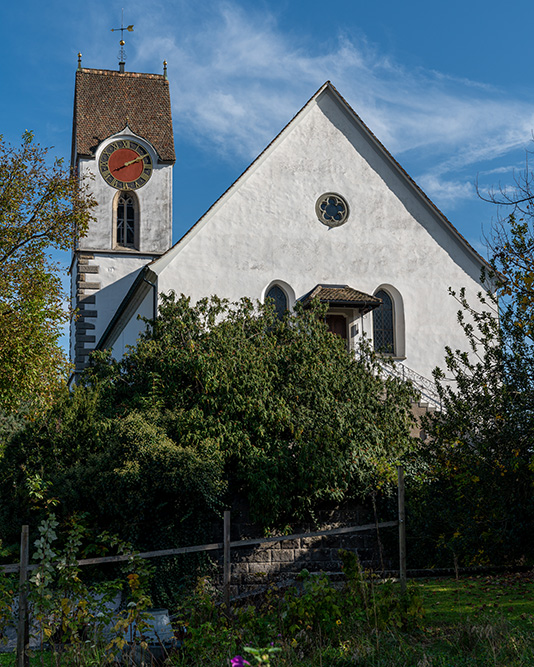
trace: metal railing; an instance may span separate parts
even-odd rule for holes
[[[391,363],[380,362],[380,366],[384,373],[402,380],[403,381],[410,381],[421,396],[421,400],[427,403],[430,407],[440,411],[442,410],[442,404],[441,399],[435,385],[434,381],[430,380],[404,365],[402,362],[395,362]]]

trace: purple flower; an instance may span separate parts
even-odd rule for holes
[[[249,662],[245,660],[242,656],[238,655],[231,659],[231,667],[244,667],[251,664]]]

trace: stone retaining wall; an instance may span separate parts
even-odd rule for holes
[[[335,535],[304,537],[249,547],[231,548],[231,596],[240,595],[274,583],[281,584],[293,581],[301,570],[306,569],[314,574],[321,571],[334,575],[342,575],[342,563],[339,557],[339,549],[357,552],[363,567],[376,570],[387,569],[394,567],[394,561],[389,554],[383,554],[381,559],[376,530],[355,533]],[[317,523],[295,524],[290,527],[291,535],[301,533],[374,523],[373,513],[361,506],[319,512]],[[264,536],[258,528],[248,520],[248,512],[243,504],[232,508],[231,540],[257,539]],[[395,528],[385,528],[384,531],[395,531]]]

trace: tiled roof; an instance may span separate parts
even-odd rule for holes
[[[346,285],[318,285],[302,298],[302,303],[307,306],[314,298],[318,298],[321,303],[328,303],[332,306],[341,306],[362,308],[366,308],[369,310],[378,306],[382,303],[381,299],[354,289]]]
[[[175,156],[169,88],[168,80],[162,75],[91,69],[84,69],[76,71],[74,111],[74,140],[77,154],[83,157],[93,157],[99,143],[128,126],[134,133],[145,139],[153,145],[162,161],[167,162],[175,162]]]

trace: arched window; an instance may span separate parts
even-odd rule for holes
[[[133,248],[137,248],[138,212],[138,205],[136,195],[132,192],[118,192],[115,201],[115,241],[114,245],[120,247]]]
[[[395,355],[395,340],[394,317],[394,310],[392,298],[385,290],[380,290],[374,295],[382,300],[382,304],[373,311],[373,334],[374,350],[377,352]]]
[[[285,313],[288,309],[288,299],[286,293],[277,285],[273,285],[266,294],[266,298],[269,298],[273,300],[276,313],[279,318],[282,318]]]

